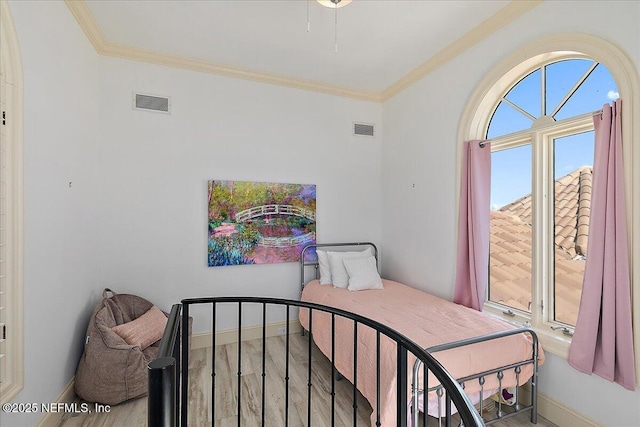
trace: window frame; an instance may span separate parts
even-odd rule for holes
[[[640,123],[640,77],[634,64],[627,54],[615,44],[590,34],[574,33],[563,33],[545,37],[519,46],[487,72],[478,84],[465,105],[458,126],[458,144],[456,168],[457,188],[459,193],[463,140],[483,139],[492,113],[505,90],[544,62],[570,57],[575,58],[583,57],[593,59],[607,67],[617,83],[620,96],[625,105],[622,112],[623,154],[627,207],[627,225],[629,236],[629,253],[631,274],[634,348],[636,349],[636,383],[640,384],[640,196],[633,194],[640,194],[640,127],[633,123]],[[549,336],[548,331],[538,330],[540,339],[546,351],[566,358],[570,341],[567,337]],[[457,212],[459,201],[456,197],[455,202]]]
[[[570,332],[574,328],[554,319],[553,305],[554,299],[553,287],[555,283],[555,270],[554,231],[553,220],[555,215],[554,196],[553,157],[553,141],[557,138],[593,131],[593,113],[588,113],[554,122],[544,122],[528,129],[500,136],[491,139],[491,152],[532,144],[532,214],[534,226],[532,228],[532,289],[531,298],[532,302],[531,313],[496,302],[489,301],[488,294],[490,290],[488,285],[486,299],[483,310],[514,324],[530,326],[545,338],[545,348],[553,347],[552,353],[567,353],[571,338],[564,333],[565,326]]]

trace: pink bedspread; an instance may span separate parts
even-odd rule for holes
[[[338,308],[367,317],[389,326],[412,340],[424,348],[510,329],[514,327],[496,318],[445,300],[396,282],[383,279],[384,289],[353,292],[328,285],[321,285],[315,280],[305,286],[301,300]],[[433,353],[454,378],[458,378],[532,358],[531,338],[523,333],[489,342]],[[376,423],[376,332],[359,324],[358,329],[358,370],[357,387],[373,408],[372,425]],[[382,426],[396,426],[396,344],[381,334],[381,362],[380,419]],[[336,316],[335,352],[336,356],[335,365],[339,372],[353,382],[353,321]],[[331,314],[315,311],[312,316],[313,338],[318,347],[327,357],[331,358]],[[503,388],[516,385],[514,370],[508,370],[501,383]],[[522,366],[519,383],[523,384],[532,375],[533,365]],[[486,376],[485,391],[498,389],[498,381],[495,375]],[[469,394],[477,393],[480,389],[479,381],[473,380],[465,383],[465,391]],[[303,327],[309,329],[308,309],[300,309],[300,320]],[[416,358],[409,354],[409,385],[411,385],[411,369]],[[439,384],[430,373],[429,387]],[[539,362],[543,362],[544,356],[540,347]]]

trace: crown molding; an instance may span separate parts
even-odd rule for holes
[[[64,0],[67,6],[84,32],[91,43],[99,54],[103,54],[105,44],[107,44],[106,39],[86,3],[84,0]]]
[[[297,78],[240,67],[215,63],[205,60],[160,53],[128,46],[105,43],[101,52],[102,55],[121,58],[194,71],[271,84],[355,99],[379,103],[382,101],[379,93],[343,87],[326,83]]]
[[[317,92],[360,100],[380,103],[382,101],[379,93],[349,88],[331,84],[249,69],[241,67],[220,64],[205,60],[165,54],[108,42],[84,0],[64,0],[67,6],[94,47],[98,54],[183,69],[270,84]]]
[[[544,0],[513,0],[506,6],[484,21],[402,78],[381,92],[366,91],[320,82],[271,73],[204,60],[160,53],[132,47],[110,43],[105,37],[84,0],[65,0],[66,4],[96,50],[98,54],[194,71],[276,85],[361,100],[380,103],[394,96],[477,43],[541,3]]]
[[[494,14],[448,46],[441,50],[422,64],[386,89],[382,91],[381,96],[383,102],[389,99],[415,83],[433,71],[451,60],[468,49],[540,4],[543,0],[514,0]]]

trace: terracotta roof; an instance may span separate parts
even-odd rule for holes
[[[587,247],[592,185],[592,167],[586,165],[555,181],[555,232],[556,306],[556,319],[571,324],[575,323],[580,297]],[[491,246],[490,269],[490,300],[500,301],[517,308],[528,310],[531,298],[532,198],[530,194],[490,213],[490,242]]]

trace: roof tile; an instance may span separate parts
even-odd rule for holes
[[[577,315],[587,249],[592,188],[592,166],[584,166],[555,181],[555,235],[554,239],[556,247],[555,259],[556,281],[556,319],[573,324]],[[529,194],[495,211],[491,211],[490,220],[490,241],[491,249],[490,266],[491,300],[504,302],[513,307],[527,310],[531,299],[532,203],[532,196]]]

